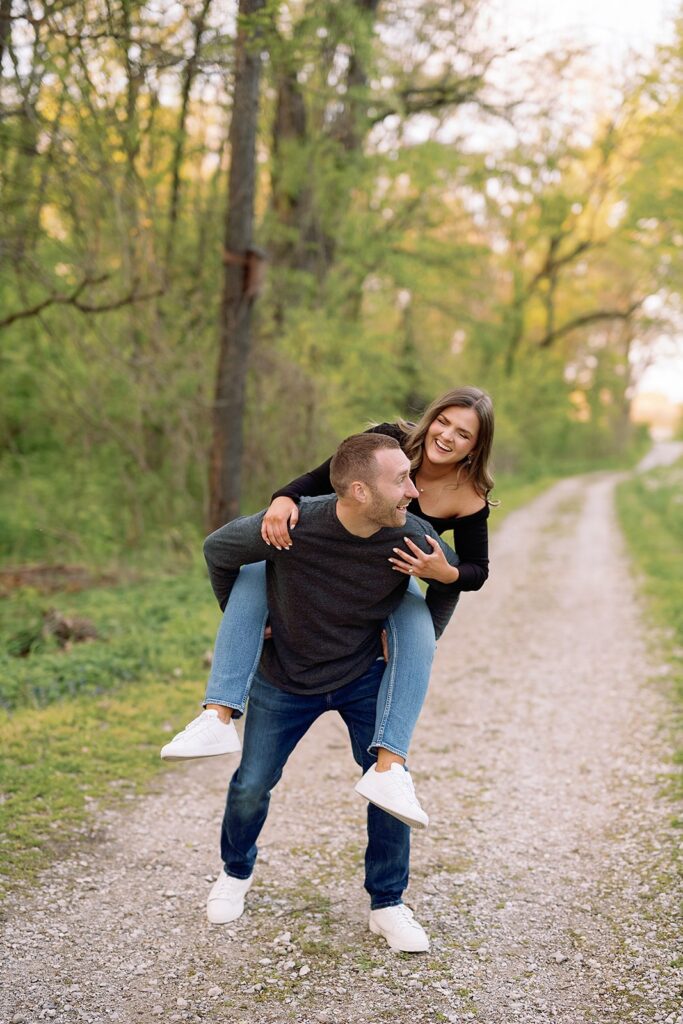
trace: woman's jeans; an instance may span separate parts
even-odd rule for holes
[[[221,834],[221,854],[227,875],[243,879],[251,876],[257,856],[257,840],[267,816],[271,790],[279,780],[288,757],[315,720],[326,711],[338,711],[347,727],[355,760],[365,772],[375,760],[367,751],[374,728],[375,711],[384,663],[378,659],[361,677],[330,693],[306,696],[296,695],[278,690],[256,673],[251,690],[241,761],[230,782]],[[372,910],[397,905],[408,883],[410,842],[410,829],[406,824],[369,803],[367,815],[368,842],[365,857],[365,887],[371,898]]]
[[[385,622],[390,656],[378,692],[374,733],[369,748],[372,753],[380,746],[406,759],[411,738],[425,698],[435,649],[435,636],[432,618],[416,580],[412,579],[399,607]],[[265,562],[242,566],[233,588],[217,634],[212,666],[204,702],[233,708],[237,717],[244,712],[253,678],[259,664],[268,614],[265,579]]]

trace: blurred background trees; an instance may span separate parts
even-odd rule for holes
[[[458,383],[476,383],[492,392],[498,412],[496,469],[530,475],[628,457],[635,440],[629,419],[634,367],[681,315],[683,225],[682,110],[683,30],[596,110],[560,101],[565,84],[590,72],[582,52],[553,53],[525,60],[482,30],[488,0],[349,0],[268,0],[243,6],[241,19],[260,77],[255,143],[255,209],[251,234],[238,243],[268,252],[266,287],[249,291],[249,347],[220,370],[227,383],[246,371],[244,415],[231,399],[223,440],[241,455],[241,510],[260,508],[275,487],[328,454],[339,438],[376,420],[417,413],[432,396]],[[230,166],[249,111],[235,97],[238,4],[222,0],[144,3],[136,0],[0,0],[0,317],[1,550],[3,559],[107,559],[152,548],[171,555],[193,547],[211,512],[209,464],[226,280],[245,269],[231,262],[226,232]]]

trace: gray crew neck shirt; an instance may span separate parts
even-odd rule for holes
[[[397,608],[406,591],[409,578],[393,569],[389,560],[396,546],[407,550],[402,538],[408,537],[424,551],[432,553],[424,534],[434,537],[453,566],[458,564],[457,554],[442,541],[431,526],[409,513],[404,527],[382,528],[370,537],[359,537],[346,530],[336,515],[336,495],[301,499],[299,521],[292,535],[292,548],[279,551],[263,541],[260,530],[264,512],[234,520],[208,536],[203,547],[211,582],[220,606],[224,610],[241,565],[266,560],[267,595],[273,639],[265,642],[260,665],[261,674],[277,688],[299,695],[329,693],[360,677],[381,654],[381,630],[388,616]],[[459,594],[455,585],[429,581],[426,598],[438,639],[455,609]]]

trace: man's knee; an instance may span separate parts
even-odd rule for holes
[[[259,807],[264,801],[268,801],[271,791],[281,776],[281,772],[268,776],[258,773],[248,773],[238,769],[230,783],[229,799],[231,803],[246,810]]]

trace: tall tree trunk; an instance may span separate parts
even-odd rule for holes
[[[257,23],[253,16],[264,8],[266,0],[239,0],[239,25],[235,55],[235,75],[230,133],[230,166],[225,233],[224,270],[219,326],[219,353],[213,413],[213,433],[210,459],[208,527],[213,530],[239,514],[246,381],[251,340],[251,318],[252,300],[246,289],[247,254],[252,245],[256,167],[256,138],[261,68]]]
[[[10,38],[11,29],[12,7],[12,0],[0,0],[0,77],[1,71],[2,63],[7,45]]]

